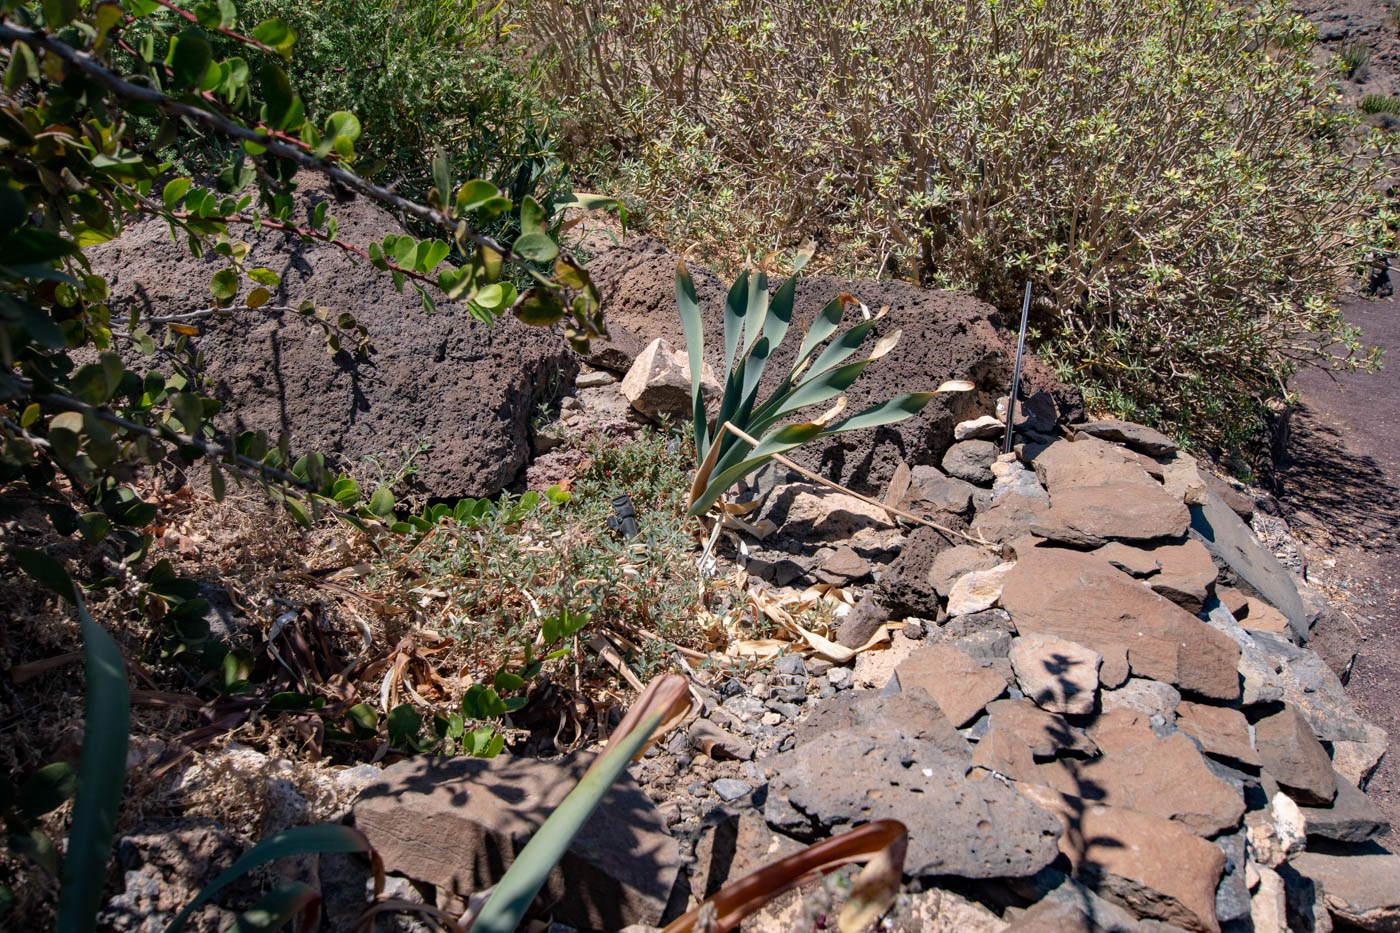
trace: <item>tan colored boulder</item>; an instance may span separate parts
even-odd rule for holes
[[[1103,711],[1087,728],[1086,733],[1105,755],[1113,755],[1136,746],[1157,741],[1157,734],[1152,730],[1149,713],[1127,707]]]
[[[1227,860],[1221,849],[1169,821],[1153,815],[1064,794],[1047,787],[1018,783],[1017,788],[1037,805],[1057,815],[1065,829],[1058,846],[1070,862],[1076,877],[1105,897],[1123,903],[1139,915],[1161,920],[1187,930],[1216,933],[1220,930],[1215,911],[1215,893]]]
[[[1214,592],[1217,570],[1208,549],[1199,541],[1189,538],[1179,544],[1164,544],[1151,548],[1148,552],[1160,563],[1161,571],[1147,579],[1147,583],[1153,590],[1195,615],[1201,611],[1207,598]]]
[[[639,354],[622,380],[621,392],[636,411],[649,418],[656,419],[664,415],[674,419],[688,420],[692,417],[691,382],[688,359],[684,353],[673,350],[664,338],[656,338]],[[702,372],[702,394],[707,398],[718,397],[723,391],[713,373],[706,364]]]
[[[1032,449],[1028,444],[1022,456],[1035,470],[1042,484],[1053,497],[1058,491],[1078,486],[1097,486],[1109,484],[1126,483],[1161,490],[1161,485],[1147,473],[1136,454],[1107,441],[1081,435],[1072,442],[1063,440]]]
[[[1285,887],[1282,877],[1270,868],[1255,867],[1260,882],[1251,895],[1250,915],[1254,933],[1289,933]]]
[[[1122,684],[1129,671],[1217,700],[1234,701],[1240,697],[1238,666],[1241,649],[1232,639],[1092,555],[1054,548],[1019,548],[1017,564],[1007,573],[1001,600],[1020,634],[1043,633],[1061,637],[1097,651],[1104,659],[1100,680],[1106,685]]]
[[[1259,865],[1275,868],[1305,848],[1306,840],[1305,818],[1300,809],[1285,793],[1275,793],[1268,806],[1261,810],[1251,811],[1246,818],[1246,837],[1250,859]]]
[[[1000,543],[1029,535],[1031,526],[1050,508],[1046,498],[1029,497],[1012,492],[999,498],[992,506],[978,511],[973,521],[972,530],[989,542]]]
[[[1278,634],[1287,633],[1290,627],[1288,619],[1274,607],[1255,597],[1246,596],[1245,600],[1247,607],[1244,617],[1239,620],[1241,625],[1246,629]]]
[[[1118,569],[1136,578],[1146,578],[1158,573],[1162,569],[1160,561],[1148,550],[1116,541],[1104,545],[1093,551],[1094,555],[1102,558]]]
[[[939,595],[948,596],[959,579],[966,574],[975,571],[987,570],[997,566],[1002,562],[988,549],[968,544],[959,544],[938,553],[933,560],[927,575],[927,581]]]
[[[895,669],[902,689],[922,688],[932,696],[955,726],[962,727],[974,720],[988,704],[1003,694],[1007,685],[1005,679],[993,670],[983,668],[977,661],[962,651],[948,645],[929,645],[916,650]]]
[[[1101,655],[1089,648],[1053,635],[1034,633],[1016,638],[1012,643],[1009,657],[1019,687],[1036,705],[1051,712],[1078,715],[1089,714],[1095,707],[1099,683],[1098,673],[1102,662]]]
[[[948,594],[946,610],[949,616],[963,615],[982,611],[996,606],[999,601],[1004,579],[1013,564],[1004,563],[990,569],[970,571],[956,580]]]

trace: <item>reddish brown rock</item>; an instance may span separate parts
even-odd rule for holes
[[[1256,768],[1260,766],[1261,760],[1250,739],[1249,724],[1242,713],[1234,709],[1182,701],[1177,708],[1177,727],[1198,741],[1207,754],[1234,763]]]
[[[1195,745],[1184,735],[1174,734],[1167,737],[1107,752],[1103,757],[1084,762],[1060,762],[1074,782],[1067,785],[1057,771],[1047,773],[1045,782],[1063,792],[1092,797],[1106,805],[1123,807],[1171,820],[1197,835],[1208,837],[1230,830],[1239,824],[1245,809],[1242,792],[1212,773]]]
[[[1274,607],[1255,597],[1245,597],[1247,610],[1243,618],[1239,619],[1241,625],[1245,628],[1250,630],[1281,634],[1287,633],[1290,629],[1289,620]]]
[[[1189,526],[1190,514],[1185,504],[1168,493],[1159,485],[1146,486],[1139,483],[1111,483],[1103,485],[1066,487],[1051,492],[1050,509],[1030,524],[1031,533],[1077,547],[1097,547],[1110,540],[1142,541],[1183,536]]]
[[[922,688],[932,696],[955,726],[962,727],[974,720],[991,701],[997,699],[1006,689],[1006,681],[1000,674],[982,667],[972,657],[953,647],[942,645],[929,645],[916,650],[895,669],[902,690]]]
[[[1124,904],[1141,916],[1157,919],[1189,930],[1216,933],[1220,930],[1215,911],[1215,893],[1226,863],[1226,855],[1213,844],[1160,817],[1063,794],[1042,786],[1020,784],[1016,785],[1032,802],[1058,816],[1064,828],[1059,848],[1072,865],[1076,877],[1098,893]]]
[[[1073,442],[1059,441],[1033,449],[1027,444],[1022,457],[1034,468],[1041,482],[1053,497],[1059,491],[1073,487],[1125,483],[1161,490],[1161,485],[1144,470],[1137,455],[1114,444],[1091,437],[1079,436]]]
[[[1214,590],[1217,572],[1209,551],[1201,542],[1189,538],[1179,544],[1160,544],[1148,551],[1161,565],[1160,572],[1150,577],[1147,582],[1153,590],[1195,615],[1201,611],[1206,600]]]
[[[1161,563],[1147,550],[1120,542],[1111,542],[1093,551],[1094,555],[1102,558],[1118,569],[1136,578],[1149,577],[1161,571]]]
[[[1099,748],[1080,730],[1072,727],[1060,716],[1042,709],[1027,699],[994,700],[988,707],[990,730],[1004,728],[1024,741],[1036,758],[1053,758],[1062,753],[1087,756],[1095,754]]]
[[[1356,854],[1338,855],[1309,852],[1300,853],[1290,864],[1301,875],[1310,879],[1321,888],[1322,898],[1329,912],[1339,919],[1366,931],[1394,931],[1400,928],[1400,855],[1377,851]]]
[[[1216,596],[1220,602],[1237,620],[1244,615],[1248,608],[1248,597],[1243,593],[1234,587],[1216,586]]]
[[[1086,735],[1096,743],[1105,755],[1112,755],[1139,745],[1153,742],[1158,739],[1151,727],[1149,713],[1134,709],[1121,708],[1104,711],[1087,727]]]
[[[1263,767],[1294,800],[1306,806],[1328,806],[1335,797],[1337,789],[1332,763],[1307,721],[1291,706],[1286,706],[1282,711],[1255,722],[1255,742]]]
[[[1007,575],[1002,592],[1002,606],[1009,612],[1019,633],[1050,633],[1096,650],[1105,658],[1100,680],[1107,685],[1121,684],[1123,672],[1114,668],[1114,661],[1125,656],[1132,673],[1168,683],[1213,699],[1232,701],[1240,697],[1238,667],[1240,648],[1233,640],[1094,556],[1062,549],[1037,547],[1019,549],[1017,563]]]
[[[1169,438],[1155,429],[1134,423],[1113,419],[1106,419],[1076,425],[1074,431],[1121,444],[1131,449],[1150,456],[1160,456],[1172,453],[1177,449],[1177,445]]]
[[[959,544],[938,553],[933,559],[927,575],[927,582],[940,595],[947,597],[958,579],[969,572],[985,570],[998,566],[1002,561],[989,549],[967,544]]]

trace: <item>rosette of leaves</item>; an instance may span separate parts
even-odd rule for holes
[[[891,351],[902,336],[898,329],[878,339],[868,354],[850,362],[883,315],[876,314],[835,336],[848,305],[859,303],[845,293],[825,304],[804,336],[793,365],[770,396],[759,401],[760,383],[772,354],[789,332],[798,273],[812,254],[804,250],[796,255],[793,274],[770,296],[766,269],[745,270],[729,289],[724,306],[724,362],[723,391],[715,421],[709,421],[701,391],[704,341],[703,325],[694,284],[682,260],[677,266],[676,295],[686,341],[691,379],[694,439],[700,463],[689,496],[689,515],[701,517],[736,483],[777,456],[818,438],[896,423],[917,414],[937,393],[970,390],[970,383],[950,380],[935,390],[905,393],[841,419],[847,401],[841,394],[852,385],[868,365]],[[801,410],[838,398],[833,408],[811,420],[795,420]]]

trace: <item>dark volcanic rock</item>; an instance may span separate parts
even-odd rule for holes
[[[1255,725],[1255,743],[1264,768],[1300,805],[1328,807],[1337,794],[1337,783],[1330,759],[1306,719],[1291,706],[1286,706],[1282,711],[1259,720]]]
[[[889,312],[867,337],[867,346],[898,328],[904,335],[890,354],[872,364],[846,393],[852,413],[901,393],[935,388],[946,379],[968,379],[977,391],[938,396],[916,417],[895,425],[845,434],[803,446],[788,454],[803,465],[865,493],[881,494],[901,459],[911,466],[937,464],[952,442],[955,424],[979,414],[979,400],[1001,394],[1009,382],[1015,353],[1014,337],[999,326],[995,309],[963,293],[924,290],[902,282],[846,280],[828,276],[810,276],[799,281],[790,337],[775,351],[765,371],[760,395],[771,391],[792,366],[802,333],[825,304],[841,293],[851,293],[873,309],[889,306]],[[604,295],[603,308],[610,330],[627,331],[648,341],[662,336],[677,348],[685,346],[673,291],[677,257],[655,240],[639,238],[596,257],[587,267]],[[722,301],[727,287],[705,269],[690,266],[702,304],[706,360],[723,379]],[[1059,382],[1045,365],[1030,357],[1023,373],[1024,392],[1048,390],[1062,420],[1083,421],[1083,402],[1078,392]],[[846,321],[854,324],[860,317],[853,312]]]
[[[276,231],[237,231],[252,248],[245,265],[270,268],[282,278],[268,305],[294,307],[307,298],[329,309],[332,319],[346,311],[367,327],[375,354],[360,360],[347,351],[329,354],[321,330],[296,312],[242,312],[226,320],[203,320],[195,345],[203,352],[216,396],[227,403],[227,423],[267,431],[272,439],[288,430],[295,451],[317,450],[355,460],[373,453],[395,453],[421,437],[433,445],[415,461],[418,471],[407,480],[418,493],[437,497],[490,496],[514,480],[527,461],[529,417],[537,401],[573,381],[577,360],[557,332],[524,326],[509,315],[491,326],[472,319],[464,307],[441,299],[435,314],[425,312],[412,288],[396,292],[388,275],[338,249]],[[156,314],[183,312],[210,305],[210,275],[229,264],[221,257],[191,258],[182,244],[171,243],[165,223],[149,221],[131,225],[119,239],[90,248],[85,254],[113,285],[114,307],[123,308],[133,302]],[[343,240],[362,243],[405,231],[392,216],[362,199],[331,202]],[[328,199],[328,192],[312,191],[304,197],[307,205]]]
[[[352,807],[355,823],[395,871],[461,898],[494,884],[546,818],[572,788],[592,761],[592,754],[576,754],[553,762],[502,755],[492,759],[413,757],[385,769],[382,781],[364,790]],[[628,774],[622,774],[546,880],[540,899],[552,905],[554,919],[580,928],[616,930],[633,923],[655,924],[660,920],[680,865],[679,851],[657,810]]]

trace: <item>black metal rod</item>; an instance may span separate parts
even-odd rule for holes
[[[1019,391],[1019,385],[1028,321],[1028,315],[1032,285],[1028,280],[1025,290],[1017,349],[1012,379],[1008,396],[1005,432],[1004,431],[1003,453],[1010,453],[1012,449],[1016,402]]]

